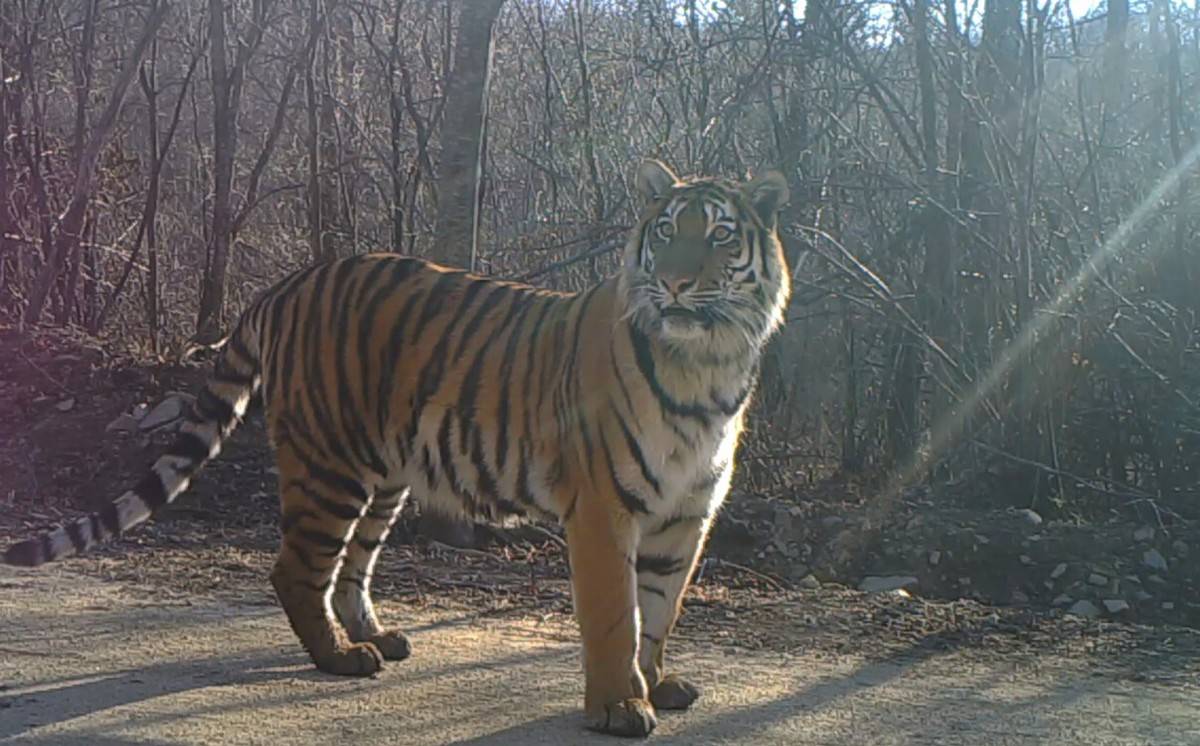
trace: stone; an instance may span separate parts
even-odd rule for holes
[[[915,576],[904,576],[897,575],[893,576],[866,576],[859,585],[859,590],[870,593],[896,591],[917,584],[918,580]]]
[[[1033,564],[1033,559],[1028,555],[1023,554],[1019,556],[1019,560],[1022,565],[1028,566]]]
[[[55,409],[61,412],[66,412],[70,411],[75,407],[76,401],[73,397],[69,397],[60,401],[55,404]]]
[[[1168,571],[1168,565],[1164,556],[1155,548],[1150,548],[1143,553],[1143,564],[1152,569],[1163,572]]]
[[[1153,596],[1147,592],[1139,589],[1134,594],[1135,600],[1141,603],[1152,600]]]
[[[1050,575],[1051,580],[1056,580],[1065,574],[1068,568],[1067,564],[1060,562],[1055,566]]]
[[[128,413],[120,415],[108,424],[105,428],[107,432],[135,432],[138,428],[138,420]]]
[[[1011,602],[1015,605],[1025,605],[1029,603],[1029,596],[1019,589],[1011,591]]]
[[[1161,609],[1165,611],[1173,611],[1175,608],[1175,603],[1170,601],[1165,601],[1161,603]]]
[[[1154,539],[1155,529],[1151,526],[1146,525],[1140,527],[1133,532],[1133,537],[1135,541],[1142,542],[1148,542]]]
[[[1123,599],[1105,599],[1102,603],[1109,614],[1118,614],[1129,611],[1130,607],[1129,604]]]
[[[1097,617],[1100,613],[1100,609],[1091,602],[1086,600],[1077,601],[1068,608],[1067,613],[1077,616],[1089,619]]]
[[[185,402],[183,398],[178,396],[169,396],[147,413],[137,424],[142,431],[154,430],[175,423],[183,417],[185,410]]]
[[[1054,598],[1051,602],[1053,606],[1065,606],[1073,603],[1075,599],[1068,594],[1061,594]]]
[[[1020,509],[1015,511],[1015,513],[1030,525],[1035,526],[1041,525],[1044,522],[1042,516],[1034,510],[1026,508],[1027,509]]]
[[[801,588],[813,590],[821,588],[821,583],[813,574],[809,573],[802,578],[798,583]]]
[[[937,566],[940,562],[942,554],[939,550],[934,550],[929,553],[928,558],[928,563],[932,566]]]
[[[1190,549],[1187,543],[1181,539],[1178,539],[1171,544],[1173,554],[1179,557],[1186,557],[1188,554]]]
[[[1103,574],[1092,572],[1087,579],[1088,584],[1095,586],[1106,586],[1108,583],[1108,578]]]

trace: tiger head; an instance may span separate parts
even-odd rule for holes
[[[678,348],[700,345],[714,352],[735,353],[756,351],[781,323],[790,285],[783,249],[777,233],[777,212],[788,200],[788,185],[781,174],[770,170],[743,184],[714,178],[679,178],[660,161],[646,160],[637,171],[636,186],[647,204],[625,250],[623,278],[628,314],[643,332]]]

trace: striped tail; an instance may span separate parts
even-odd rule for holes
[[[210,460],[218,455],[223,442],[238,425],[261,381],[261,371],[257,331],[244,321],[228,339],[215,365],[214,374],[199,393],[174,442],[137,485],[101,509],[35,537],[13,544],[3,555],[7,564],[31,567],[82,552],[149,519],[154,512],[173,501],[186,490],[192,477]]]

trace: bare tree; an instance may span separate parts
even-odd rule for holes
[[[96,166],[101,151],[115,124],[127,91],[145,54],[167,15],[168,5],[162,4],[153,7],[148,15],[142,31],[114,84],[104,111],[92,129],[79,153],[70,202],[58,221],[57,238],[49,247],[49,252],[30,298],[25,322],[34,326],[39,323],[46,300],[68,257],[75,252],[80,241],[88,202],[92,192]]]
[[[439,258],[452,265],[474,269],[476,260],[479,223],[478,212],[486,131],[488,89],[492,64],[493,28],[504,0],[470,0],[459,3],[459,25],[455,44],[454,67],[447,84],[445,122],[441,135],[441,155],[437,190],[439,203],[434,238]]]

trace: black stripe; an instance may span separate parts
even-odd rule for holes
[[[634,324],[630,323],[628,327],[639,370],[662,407],[666,412],[675,416],[698,420],[705,428],[710,425],[709,412],[706,408],[696,404],[684,404],[671,397],[663,388],[656,374],[656,366],[649,340]]]
[[[240,323],[238,328],[230,338],[228,346],[228,350],[232,353],[248,366],[253,368],[257,367],[258,361],[256,356],[251,353],[250,349],[246,346],[241,337],[242,333],[242,326]],[[229,364],[228,356],[224,356],[218,360],[218,366],[222,363]]]
[[[610,469],[609,475],[619,498],[626,509],[632,514],[646,514],[650,512],[646,502],[622,484],[616,473],[616,463],[612,456],[607,438],[601,428],[600,435],[601,445]]]
[[[210,445],[196,433],[190,432],[181,432],[166,450],[165,455],[187,459],[194,466],[200,464],[207,460],[211,451]]]
[[[702,521],[705,516],[699,516],[677,515],[664,520],[661,524],[651,531],[649,535],[657,535],[663,533],[680,524],[685,522]]]
[[[431,454],[428,445],[422,445],[422,465],[428,488],[435,489],[439,482],[439,474],[433,464]]]
[[[386,338],[386,351],[385,360],[380,367],[380,375],[376,405],[378,410],[377,423],[380,434],[385,433],[391,418],[392,391],[397,381],[403,379],[398,370],[400,353],[407,348],[404,342],[404,326],[411,317],[415,305],[422,296],[415,289],[409,295],[396,317],[395,323]],[[401,458],[408,461],[408,442],[399,442]]]
[[[453,461],[453,454],[451,448],[450,428],[453,417],[452,410],[446,409],[437,434],[437,443],[442,470],[446,475],[451,488],[460,498],[464,497],[464,491],[462,486],[459,482],[457,471]]]
[[[659,596],[661,598],[666,599],[666,593],[663,589],[647,584],[639,584],[638,587],[639,591]]]
[[[317,463],[301,450],[293,448],[293,452],[304,465],[313,479],[327,486],[336,493],[355,498],[360,503],[368,502],[369,494],[360,482],[352,478],[327,468]]]
[[[94,512],[88,515],[89,526],[91,535],[95,540],[103,539],[105,535],[104,527],[98,513]]]
[[[628,450],[633,456],[639,468],[644,479],[656,494],[661,494],[660,484],[646,460],[643,452],[635,437],[614,407],[614,416],[621,428]]]
[[[679,558],[675,558],[663,555],[647,554],[649,555],[639,555],[636,561],[636,570],[639,574],[645,572],[662,576],[674,575],[684,569],[684,561]]]
[[[365,590],[365,577],[347,575],[340,572],[337,578],[337,583],[348,583],[354,585],[360,590]]]
[[[322,548],[340,551],[345,545],[345,540],[340,537],[330,535],[315,529],[302,529],[297,531],[294,535]]]
[[[224,427],[230,424],[235,418],[235,412],[233,406],[206,387],[199,391],[196,401],[196,411],[205,419],[219,424]]]
[[[529,313],[536,303],[536,298],[526,297],[519,316],[514,322],[504,349],[499,372],[497,424],[496,460],[497,470],[503,472],[507,462],[509,433],[508,428],[510,405],[509,391],[511,387],[512,377],[518,343],[523,339],[521,332],[528,318]]]
[[[292,528],[298,524],[300,520],[307,519],[317,521],[321,518],[314,512],[304,509],[287,511],[282,514],[280,525],[281,531],[284,535]]]
[[[501,300],[507,299],[511,300],[507,314],[498,326],[494,327],[476,352],[473,360],[462,380],[458,404],[460,419],[460,451],[467,451],[468,437],[472,431],[471,420],[475,418],[481,375],[486,356],[492,344],[520,308],[520,296],[515,297],[510,293],[505,293]],[[481,302],[481,312],[472,319],[472,323],[482,318],[483,305],[490,310],[494,307],[491,302],[491,298],[501,296],[501,292],[497,291]],[[455,359],[461,354],[467,333],[474,334],[474,329],[470,328],[464,330]]]
[[[422,266],[420,262],[404,258],[397,258],[390,261],[380,261],[380,266],[384,266],[391,270],[386,281],[379,282],[375,294],[366,302],[359,319],[359,352],[361,359],[360,386],[364,399],[370,389],[370,374],[376,370],[381,379],[377,390],[383,390],[383,381],[394,374],[393,369],[382,366],[382,360],[372,361],[369,354],[371,335],[376,325],[379,309],[385,300],[394,297],[403,283],[415,275],[418,269]],[[378,437],[382,440],[385,436],[386,418],[379,418]],[[386,346],[377,343],[374,349],[380,353],[379,358],[383,357]],[[376,402],[376,408],[382,408],[383,402]]]
[[[571,501],[561,520],[564,524],[570,521],[576,509],[579,497],[579,493],[575,492],[572,497]]]
[[[294,489],[305,495],[312,503],[325,512],[343,520],[353,520],[360,517],[362,507],[340,503],[333,499],[327,498],[314,490],[299,480],[290,480],[285,489]]]
[[[77,552],[81,553],[87,548],[88,544],[86,537],[83,535],[82,526],[78,521],[72,521],[65,526],[66,533],[72,544]]]
[[[119,520],[119,512],[115,503],[109,503],[100,509],[97,514],[108,535],[113,536],[120,534],[122,530]]]
[[[381,544],[381,540],[377,539],[367,539],[357,536],[355,536],[354,540],[357,545],[368,552],[374,552]]]
[[[151,472],[145,475],[141,481],[134,487],[133,491],[149,508],[152,512],[167,504],[168,498],[164,485],[158,473]]]
[[[641,636],[656,645],[662,643],[662,639],[648,632],[642,632]]]

